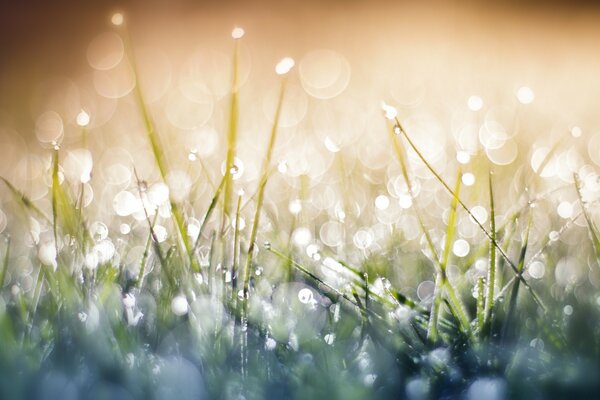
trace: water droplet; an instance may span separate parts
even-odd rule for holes
[[[111,23],[116,26],[121,26],[124,22],[124,16],[122,13],[118,12],[116,13],[114,13],[111,18]]]
[[[264,248],[267,250],[271,250],[271,243],[269,241],[265,241],[264,244]]]
[[[285,57],[276,65],[275,70],[278,75],[282,75],[286,74],[294,67],[295,63],[295,61],[290,57]]]
[[[85,312],[79,312],[78,315],[78,319],[82,322],[86,322],[88,316],[87,315]]]
[[[237,294],[238,295],[238,299],[242,301],[247,300],[249,297],[249,293],[246,292],[242,289],[240,289]]]
[[[313,292],[310,289],[306,288],[302,288],[298,293],[298,298],[301,303],[306,304],[312,303],[314,300]]]
[[[270,351],[274,350],[276,347],[277,343],[274,338],[268,337],[267,337],[265,341],[265,350]]]
[[[395,125],[393,128],[393,130],[396,135],[400,135],[402,132],[402,130],[400,126],[399,125]]]
[[[324,336],[324,341],[329,345],[333,345],[333,344],[335,340],[335,334],[333,333],[329,333]]]
[[[171,305],[171,309],[174,314],[178,316],[182,316],[188,313],[188,310],[189,306],[186,297],[182,295],[176,295],[172,300]]]
[[[241,39],[245,34],[245,32],[243,28],[239,27],[235,27],[232,31],[231,35],[233,39]]]
[[[96,242],[106,239],[108,235],[108,230],[107,226],[103,223],[99,221],[94,221],[90,226],[89,231],[93,238]]]

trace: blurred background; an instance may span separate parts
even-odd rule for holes
[[[391,225],[401,222],[408,236],[416,221],[406,222],[410,202],[387,137],[388,126],[381,110],[382,100],[398,109],[400,119],[430,162],[450,180],[462,164],[470,191],[464,192],[469,205],[486,204],[485,185],[473,185],[486,177],[488,165],[497,171],[497,184],[506,189],[498,205],[499,214],[522,199],[524,187],[533,186],[530,177],[557,142],[560,150],[545,168],[534,192],[571,187],[573,171],[583,176],[585,201],[600,197],[597,170],[600,165],[600,113],[596,112],[600,83],[600,54],[596,49],[600,34],[600,9],[591,2],[534,1],[468,2],[327,1],[111,1],[85,2],[64,0],[52,2],[3,2],[0,19],[0,175],[9,178],[43,208],[49,208],[47,175],[52,144],[63,146],[63,172],[77,193],[79,180],[87,185],[88,216],[115,225],[123,221],[117,208],[109,210],[117,195],[132,185],[132,165],[151,183],[159,180],[132,92],[136,79],[125,47],[130,36],[138,68],[138,79],[158,129],[170,168],[171,196],[184,202],[193,186],[196,197],[187,204],[193,216],[207,200],[223,168],[233,48],[232,29],[238,25],[246,31],[240,42],[240,125],[236,185],[253,194],[273,115],[278,81],[273,67],[284,56],[294,57],[298,67],[291,73],[274,160],[278,171],[268,197],[275,222],[290,201],[306,194],[306,213],[315,231],[325,222],[347,215],[357,219],[347,229],[370,225],[383,238]],[[432,204],[426,211],[435,222],[448,211],[448,198],[413,152],[409,154],[413,172],[421,181],[423,205]],[[578,204],[574,190],[557,191],[550,210],[563,203],[561,219],[576,215]],[[477,230],[470,224],[462,224],[464,237],[473,238]],[[373,211],[372,199],[384,196],[380,203],[383,209]],[[540,239],[550,227],[540,223]],[[335,247],[339,241],[324,239]]]

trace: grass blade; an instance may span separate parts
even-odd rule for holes
[[[249,242],[249,246],[244,269],[244,284],[243,286],[244,296],[247,296],[249,283],[251,262],[256,243],[256,238],[260,219],[261,211],[267,179],[266,178],[268,173],[278,129],[279,120],[284,99],[286,83],[287,82],[286,75],[283,75],[281,81],[278,100],[266,154],[263,162],[261,176],[257,192],[256,209]]]
[[[589,233],[591,241],[595,251],[597,260],[600,261],[600,239],[598,235],[598,232],[591,219],[586,209],[581,193],[581,183],[577,174],[573,175],[576,190],[579,202],[582,208],[582,212],[585,218]]]
[[[487,287],[486,300],[484,312],[484,325],[489,329],[490,323],[492,306],[494,302],[494,293],[496,282],[496,247],[494,244],[496,239],[495,211],[492,180],[492,173],[490,172],[488,176],[489,199],[490,203],[490,231],[491,231],[489,255],[489,263],[487,279]]]

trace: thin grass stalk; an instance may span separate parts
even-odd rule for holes
[[[484,331],[485,313],[484,309],[485,305],[484,288],[484,277],[479,277],[477,281],[477,301],[476,310],[477,320],[477,329],[480,335]]]
[[[165,161],[159,136],[156,130],[145,101],[139,80],[139,75],[136,60],[133,51],[132,42],[128,32],[124,30],[124,41],[126,45],[127,53],[133,72],[135,79],[134,93],[141,115],[154,158],[163,182],[167,182],[168,169]],[[173,219],[179,235],[185,253],[189,255],[192,249],[186,231],[184,214],[176,202],[170,197],[170,203]],[[182,253],[182,260],[184,258]]]
[[[505,341],[508,334],[508,330],[512,323],[516,309],[519,288],[520,286],[520,280],[516,279],[511,294],[510,301],[509,301],[507,314],[502,331],[502,340]],[[524,238],[519,257],[518,267],[521,274],[524,270],[525,264],[525,259],[527,251],[530,231],[532,223],[533,212],[531,212],[529,216],[527,227]]]
[[[145,273],[146,264],[148,259],[150,246],[152,242],[152,237],[151,233],[149,233],[147,241],[142,258],[140,262],[140,268],[136,282],[136,286],[139,290],[142,284]],[[152,222],[152,227],[154,227],[157,221],[159,213],[156,213]]]
[[[582,197],[581,190],[581,186],[579,178],[577,174],[574,174],[573,177],[578,198],[580,204],[582,209],[582,212],[586,221],[587,226],[592,244],[595,251],[597,260],[600,261],[600,240],[598,236],[597,231],[587,211]]]
[[[496,243],[495,207],[494,202],[492,178],[492,173],[490,172],[488,176],[489,197],[490,205],[490,229],[491,233],[489,255],[489,263],[487,279],[487,287],[486,300],[484,312],[484,325],[489,327],[490,323],[492,306],[494,302],[494,293],[496,282],[496,246],[493,244]],[[520,270],[516,270],[519,277],[520,275]]]
[[[201,239],[203,233],[209,219],[217,205],[226,180],[227,172],[222,178],[220,183],[212,198],[206,213],[199,228],[198,234],[196,236],[194,244],[191,252],[190,253],[190,262],[193,266],[197,266],[197,270],[195,272],[199,272],[199,266],[195,263],[192,262],[191,258],[195,258],[195,255]]]
[[[0,291],[4,286],[5,280],[8,269],[10,258],[10,252],[11,240],[9,236],[6,240],[6,245],[5,252],[2,265],[0,272]]]
[[[231,93],[229,109],[229,115],[227,133],[227,150],[225,164],[225,177],[223,203],[223,211],[221,229],[221,240],[225,232],[226,220],[230,213],[232,192],[233,188],[233,182],[231,170],[233,168],[236,151],[238,132],[239,110],[239,101],[238,97],[239,87],[239,56],[240,40],[234,40],[234,50],[232,64],[232,74]]]
[[[240,245],[240,213],[242,201],[242,195],[240,194],[238,198],[236,209],[236,214],[234,238],[234,251],[232,263],[231,279],[232,285],[232,295],[234,298],[237,294],[237,279],[239,259]]]
[[[256,205],[256,209],[249,242],[249,247],[244,268],[244,282],[243,289],[244,297],[248,296],[248,290],[252,257],[256,245],[256,241],[265,189],[267,181],[266,177],[268,172],[276,139],[281,111],[285,94],[285,90],[287,79],[285,74],[281,79],[279,94],[273,123],[265,157],[263,161],[260,183],[257,192]]]

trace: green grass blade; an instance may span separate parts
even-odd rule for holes
[[[494,302],[494,293],[496,282],[496,246],[493,244],[496,243],[495,209],[493,191],[492,176],[491,171],[488,176],[490,209],[490,229],[491,233],[489,251],[489,263],[487,279],[487,287],[486,300],[484,312],[484,324],[489,328],[491,315],[492,306]]]
[[[205,228],[211,216],[217,205],[226,180],[227,173],[222,177],[221,181],[212,198],[206,213],[203,219],[201,224],[192,249],[190,256],[195,258],[195,255]],[[194,262],[192,265],[196,265]]]
[[[598,231],[594,225],[588,213],[581,194],[581,183],[577,174],[573,175],[576,190],[579,202],[582,208],[582,212],[585,218],[589,233],[596,256],[597,260],[600,261],[600,239],[598,233]]]
[[[53,224],[52,223],[51,219],[32,202],[24,193],[19,190],[9,181],[3,177],[0,178],[5,184],[13,196],[17,201],[21,207],[32,212],[35,215],[49,225]]]
[[[221,233],[223,236],[224,232],[225,222],[230,213],[231,201],[233,186],[233,182],[231,170],[233,166],[236,153],[238,131],[239,113],[239,101],[238,97],[239,91],[239,40],[235,40],[232,64],[232,77],[231,94],[229,108],[229,114],[227,134],[227,150],[225,164],[225,177],[223,203],[223,217]]]
[[[11,242],[9,237],[6,241],[6,243],[5,254],[4,254],[2,266],[0,272],[0,289],[1,291],[4,286],[4,284],[9,264],[10,256],[10,250]]]
[[[480,334],[483,332],[484,328],[485,317],[484,310],[484,278],[480,277],[477,282],[477,313],[476,311],[477,317],[477,329]]]
[[[514,314],[516,311],[517,299],[521,280],[516,279],[511,294],[510,301],[509,301],[507,314],[502,331],[502,340],[505,341],[512,323],[513,323]],[[531,226],[532,224],[533,212],[530,212],[529,218],[525,234],[521,248],[519,258],[518,268],[521,273],[523,272],[525,265],[525,259],[527,251]]]
[[[287,83],[286,75],[282,75],[278,99],[275,114],[265,157],[263,161],[261,176],[257,192],[256,209],[249,242],[249,246],[244,269],[244,283],[243,287],[244,295],[247,297],[252,257],[256,244],[256,237],[257,235],[265,189],[267,181],[266,177],[268,173],[277,133],[285,93],[286,81]]]

